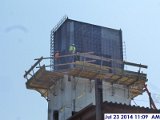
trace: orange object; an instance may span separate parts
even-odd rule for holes
[[[61,53],[57,52],[55,54],[55,59],[58,60],[60,56],[60,54]]]
[[[151,108],[157,110],[157,108],[151,96],[151,94],[148,89],[146,83],[144,86],[145,90],[147,93],[149,97],[150,105]]]

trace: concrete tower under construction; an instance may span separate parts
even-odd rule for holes
[[[96,120],[98,120],[98,113],[101,114],[101,109],[100,104],[104,103],[105,101],[115,103],[122,103],[128,105],[130,105],[132,99],[144,92],[144,85],[147,80],[146,74],[141,72],[141,68],[147,68],[147,66],[140,64],[129,62],[123,60],[122,32],[121,30],[118,30],[100,26],[87,23],[81,22],[64,17],[51,31],[50,57],[43,57],[35,59],[36,63],[25,73],[24,77],[27,79],[26,86],[28,89],[32,89],[38,91],[41,95],[47,99],[48,103],[48,120],[64,120],[69,119],[75,114],[83,109],[87,106],[92,104],[96,105],[100,107],[96,107]],[[138,71],[126,70],[124,68],[125,65],[133,66],[138,68]],[[71,54],[69,51],[70,44],[74,44],[76,48],[76,52]],[[60,52],[58,59],[54,57],[56,51]],[[49,62],[43,63],[44,60]]]

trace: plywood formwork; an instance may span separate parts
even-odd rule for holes
[[[63,78],[63,74],[59,72],[55,72],[47,71],[45,68],[45,66],[42,66],[26,83],[26,86],[28,89],[32,89],[36,90],[41,93],[42,96],[47,97],[48,93],[48,89],[53,85],[55,84],[56,80],[58,80],[62,78]]]
[[[128,71],[117,68],[113,68],[106,66],[96,64],[95,61],[98,57],[99,60],[101,58],[97,56],[96,57],[92,56],[92,60],[94,57],[94,60],[93,60],[85,61],[86,60],[80,61],[75,61],[69,64],[72,64],[72,67],[70,67],[67,69],[63,69],[51,71],[47,70],[45,65],[39,67],[39,70],[34,74],[32,76],[26,83],[27,88],[29,89],[33,89],[41,93],[41,95],[47,97],[48,90],[59,80],[63,78],[66,74],[69,76],[78,77],[93,80],[97,79],[102,80],[106,82],[108,82],[112,84],[118,84],[123,85],[128,87],[129,93],[129,97],[133,98],[143,93],[144,91],[144,85],[147,80],[146,74],[138,72]],[[108,60],[110,59],[107,59],[103,58],[102,61]],[[114,72],[110,72],[110,71],[114,69]]]
[[[127,86],[129,88],[130,96],[133,98],[140,94],[144,93],[143,92],[145,82],[147,82],[146,74],[141,73],[137,72],[125,71],[125,70],[120,72],[114,73],[109,73],[109,70],[110,68],[106,66],[99,67],[101,66],[90,63],[85,62],[87,63],[79,62],[80,61],[76,62],[75,67],[72,71],[69,71],[69,75],[72,75],[77,77],[81,77],[89,79],[98,79],[103,80],[107,82],[109,82],[113,84],[118,84]]]

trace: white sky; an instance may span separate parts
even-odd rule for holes
[[[160,56],[160,46],[160,1],[158,0],[94,0],[58,0],[60,1],[51,0],[0,0],[0,56],[1,54],[0,63],[0,115],[2,120],[43,120],[47,119],[47,103],[44,98],[42,98],[38,92],[25,89],[25,83],[26,81],[23,77],[25,69],[26,71],[35,61],[32,59],[42,56],[49,56],[50,51],[50,31],[57,22],[66,14],[72,19],[85,22],[118,29],[122,28],[123,34],[123,40],[126,44],[127,54],[127,60],[130,61],[145,64],[149,66],[148,70],[144,71],[148,74],[148,85],[150,90],[154,96],[158,95],[159,99],[156,98],[156,102],[160,102],[159,83],[160,77],[159,78],[160,66],[159,62]],[[145,95],[135,98],[135,102],[139,105],[148,106],[148,97]],[[160,103],[155,104],[160,108]]]

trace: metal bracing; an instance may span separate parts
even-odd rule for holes
[[[53,58],[55,53],[54,52],[54,31],[51,31],[50,42],[50,57]],[[52,59],[50,59],[50,63],[51,67],[50,66],[51,70],[55,69],[53,67],[54,63],[54,60]]]
[[[55,33],[58,29],[68,18],[69,17],[65,15],[58,23],[51,31],[50,40],[50,58],[51,56],[50,63],[51,67],[49,68],[52,70],[54,70],[54,66],[53,68],[54,63],[54,59],[51,59],[54,57],[55,51],[55,36],[54,35]]]

